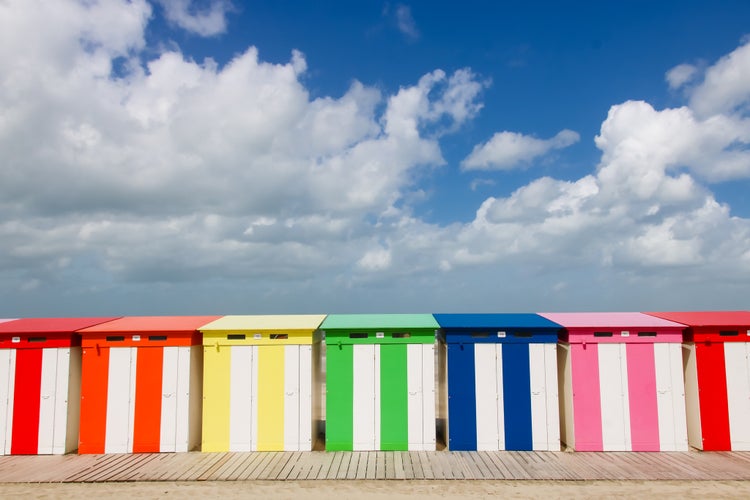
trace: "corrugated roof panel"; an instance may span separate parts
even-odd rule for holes
[[[221,316],[132,316],[121,318],[105,323],[81,330],[79,333],[85,334],[87,333],[142,332],[192,332],[197,330],[202,326],[215,320]]]
[[[566,328],[609,328],[648,327],[653,328],[660,327],[674,327],[685,328],[682,324],[653,316],[637,312],[596,312],[580,313],[576,312],[568,313],[540,313],[540,315],[561,325]]]
[[[259,330],[307,330],[312,331],[317,330],[327,315],[228,315],[218,319],[201,327],[201,332],[220,331],[230,331],[234,330],[238,331]]]
[[[510,313],[484,314],[478,313],[476,314],[434,314],[433,316],[441,328],[514,328],[561,329],[562,326],[546,318],[534,313]]]
[[[323,330],[334,329],[352,329],[381,328],[385,329],[390,328],[425,328],[436,329],[440,326],[431,314],[332,314],[327,317],[321,326]]]
[[[27,318],[15,320],[0,324],[0,332],[5,333],[73,333],[85,328],[104,323],[117,319],[117,317],[101,317],[99,318]]]
[[[707,326],[741,326],[746,325],[750,326],[750,312],[746,311],[693,311],[689,312],[649,312],[645,314],[673,321],[686,325],[694,327]]]

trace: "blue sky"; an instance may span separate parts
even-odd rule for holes
[[[238,2],[201,0],[84,2],[9,0],[0,11],[0,317],[111,314],[169,314],[714,309],[746,309],[750,282],[750,120],[750,53],[747,2],[450,2]]]

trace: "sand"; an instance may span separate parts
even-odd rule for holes
[[[515,498],[612,498],[628,495],[643,498],[665,497],[678,498],[750,498],[750,481],[488,481],[368,481],[286,481],[202,482],[141,482],[119,483],[0,483],[0,498],[46,499],[111,498],[198,498],[227,500],[245,498],[271,498],[312,500],[333,498],[362,499],[387,499],[392,500],[443,497],[448,498],[489,498],[494,497]]]

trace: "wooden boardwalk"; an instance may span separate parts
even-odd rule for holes
[[[128,481],[236,481],[259,480],[354,480],[363,479],[406,480],[413,479],[446,480],[464,479],[553,480],[750,480],[750,452],[695,452],[655,453],[617,452],[598,453],[582,452],[435,452],[286,452],[135,454],[40,456],[0,456],[0,483],[17,482],[105,482]]]

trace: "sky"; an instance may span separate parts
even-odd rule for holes
[[[476,1],[456,2],[165,0],[0,0],[0,318],[111,315],[727,310],[749,309],[750,277],[750,1]]]

